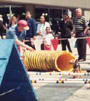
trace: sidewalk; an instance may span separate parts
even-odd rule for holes
[[[40,100],[41,101],[89,101],[90,99],[90,84],[85,84],[87,85],[83,84],[55,84],[43,83],[39,84],[41,83],[35,83],[37,84],[33,84],[33,86],[37,95]],[[88,45],[87,46],[87,58],[86,56],[87,60],[84,62],[82,62],[80,63],[82,71],[83,70],[90,70],[90,49]],[[76,59],[78,58],[77,49],[78,48],[74,48],[75,40],[71,39],[73,40],[69,40],[71,44],[71,47],[73,47],[72,49],[73,51],[74,56],[75,54]],[[61,44],[59,45],[57,50],[60,50],[61,52]],[[90,76],[87,77],[90,79]],[[86,77],[81,77],[84,78]],[[44,76],[43,78],[45,78]],[[55,76],[54,77],[55,79]],[[53,77],[52,78],[53,80]]]

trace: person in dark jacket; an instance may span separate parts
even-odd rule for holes
[[[71,38],[71,32],[73,29],[73,25],[69,19],[68,21],[68,12],[66,10],[63,15],[63,19],[60,23],[60,26],[59,26],[61,30],[61,38]],[[62,45],[62,50],[66,50],[66,46],[67,46],[69,51],[72,52],[68,39],[64,40],[61,41]]]
[[[31,16],[31,14],[28,10],[26,13],[26,20],[28,24],[29,28],[29,29],[26,33],[26,38],[24,39],[29,40],[33,38],[35,41],[37,28],[35,18],[34,20]],[[31,46],[35,49],[34,43],[33,45],[31,41],[30,42],[26,42],[27,45]]]

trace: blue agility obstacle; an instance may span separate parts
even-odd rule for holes
[[[37,101],[37,99],[33,88],[30,79],[29,81],[29,77],[26,71],[25,66],[24,66],[22,61],[20,60],[20,56],[16,45],[14,41],[15,40],[8,39],[6,40],[0,40],[0,101]]]

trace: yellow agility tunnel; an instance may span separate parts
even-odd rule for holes
[[[69,72],[73,70],[73,65],[69,63],[70,60],[75,59],[74,55],[72,53],[65,51],[60,51],[62,52],[58,51],[37,51],[31,52],[27,50],[27,51],[24,52],[23,56],[23,60],[25,65],[27,69],[27,70],[36,71],[54,71],[52,70],[56,71],[60,71],[58,72],[64,71],[68,72],[69,70]]]

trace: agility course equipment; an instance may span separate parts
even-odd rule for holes
[[[9,40],[10,39],[6,40],[0,40],[0,101],[37,101],[37,99],[33,88],[30,79],[29,81],[29,77],[26,71],[26,69],[21,60],[20,59],[19,53],[17,49],[17,47],[14,40]]]
[[[28,75],[59,75],[57,76],[61,75],[59,76],[63,75],[61,76],[65,75],[69,76],[74,75],[86,76],[90,76],[90,73],[79,73],[67,72],[54,72],[50,73],[44,72],[35,72],[37,73],[32,72],[28,72]]]
[[[75,79],[63,78],[31,78],[31,82],[32,80],[41,81],[56,81],[54,80],[63,81],[90,81],[90,79],[85,79],[87,78],[83,79]]]
[[[35,72],[37,73],[33,72],[28,72],[29,77],[30,75],[31,81],[32,83],[36,83],[40,84],[45,83],[49,83],[53,84],[51,83],[64,84],[75,84],[73,83],[78,84],[90,84],[90,77],[89,79],[90,73],[76,73],[70,72],[72,73],[64,72],[47,72],[49,73],[45,72]],[[81,77],[79,78],[71,78],[73,77],[68,78],[64,78],[61,76],[65,76],[63,75],[70,76],[74,76],[78,75]],[[83,76],[87,77],[85,78],[80,78]]]
[[[25,51],[23,56],[23,60],[27,69],[30,70],[38,71],[36,70],[41,71],[54,71],[52,70],[59,71],[67,71],[71,72],[73,69],[73,65],[69,63],[70,60],[75,59],[74,55],[72,53],[65,51],[59,52],[61,51],[34,51],[36,52]]]
[[[35,83],[51,83],[64,84],[72,84],[70,83],[75,84],[73,83],[78,84],[90,84],[90,81],[43,81],[33,80],[30,82]]]

